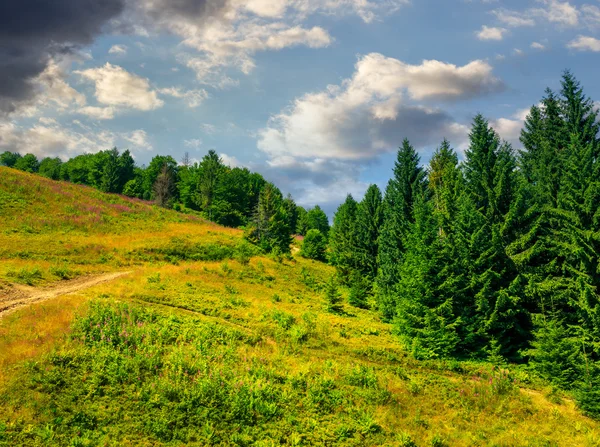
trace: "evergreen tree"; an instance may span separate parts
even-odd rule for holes
[[[290,193],[286,198],[284,199],[283,204],[284,207],[289,220],[288,225],[292,232],[295,233],[297,228],[298,220],[298,208]]]
[[[271,183],[266,183],[260,194],[252,226],[247,229],[246,237],[252,242],[257,244],[263,248],[267,252],[277,251],[279,253],[290,253],[290,245],[292,241],[291,230],[288,225],[288,217],[285,209],[283,205],[283,198],[279,189]]]
[[[331,263],[335,266],[342,281],[347,282],[353,269],[357,268],[357,226],[356,222],[357,204],[353,197],[349,194],[343,204],[339,206],[335,214],[334,219],[329,238],[330,256]]]
[[[225,171],[225,167],[222,160],[214,150],[210,150],[203,158],[199,165],[197,202],[199,207],[206,215],[209,220],[213,220],[215,199],[218,195],[220,191],[221,181]]]
[[[329,221],[325,212],[321,209],[319,205],[317,205],[307,212],[306,221],[306,231],[312,229],[316,229],[320,231],[328,239],[330,227]]]
[[[332,275],[326,283],[325,286],[325,292],[326,308],[328,312],[335,313],[339,314],[343,312],[342,296],[339,291],[334,275]]]
[[[304,236],[307,235],[308,230],[308,226],[307,213],[306,209],[298,205],[296,209],[297,218],[297,222],[295,230],[296,234]]]
[[[354,270],[350,277],[350,290],[348,300],[349,304],[355,307],[366,309],[369,307],[367,302],[369,294],[369,288],[370,284],[363,274],[356,270]]]
[[[408,140],[405,139],[397,154],[397,159],[394,166],[393,175],[387,186],[383,203],[383,222],[380,230],[378,256],[377,296],[378,306],[385,319],[391,319],[396,314],[396,296],[395,287],[399,280],[398,266],[402,259],[409,227],[414,221],[413,208],[415,197],[423,191],[426,183],[424,169],[419,165],[420,158]]]
[[[377,275],[377,262],[379,247],[379,235],[383,219],[383,204],[381,191],[377,185],[370,185],[366,192],[362,201],[358,204],[356,222],[356,246],[355,251],[356,263],[356,267],[367,279],[371,284]]]
[[[506,224],[508,214],[515,201],[516,176],[515,172],[516,160],[509,145],[501,143],[496,133],[481,115],[477,115],[474,120],[464,166],[466,191],[475,208],[478,220],[471,235],[470,266],[471,288],[474,299],[474,311],[463,314],[467,334],[477,334],[477,340],[470,346],[463,343],[463,348],[469,351],[482,353],[490,349],[492,341],[498,346],[502,355],[517,360],[519,350],[526,345],[530,323],[522,298],[522,282],[514,262],[506,253],[506,246],[512,242],[509,236],[514,234]]]
[[[300,255],[306,258],[322,261],[326,260],[325,254],[327,246],[327,242],[325,238],[320,231],[315,229],[309,230],[304,238],[301,250]]]

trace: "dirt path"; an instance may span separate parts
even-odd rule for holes
[[[102,283],[110,281],[122,276],[131,272],[115,272],[105,274],[83,277],[72,280],[62,282],[56,286],[42,289],[33,287],[15,284],[4,290],[0,290],[0,319],[14,310],[34,303],[77,292]]]

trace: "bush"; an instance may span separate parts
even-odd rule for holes
[[[600,389],[598,385],[586,385],[579,390],[576,394],[576,400],[578,406],[586,416],[600,421]]]
[[[321,261],[325,261],[325,254],[327,243],[325,236],[317,229],[310,229],[306,235],[303,242],[300,254],[304,257],[307,258]]]

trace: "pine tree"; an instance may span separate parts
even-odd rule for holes
[[[321,261],[326,261],[326,254],[327,242],[325,238],[320,231],[315,229],[309,230],[304,238],[301,250],[300,255],[307,258],[316,260]]]
[[[306,231],[313,229],[318,229],[327,239],[329,236],[329,232],[330,228],[329,221],[325,212],[321,209],[319,205],[317,205],[307,212],[306,219]]]
[[[407,234],[410,224],[414,223],[413,208],[415,196],[422,192],[426,183],[424,169],[419,166],[420,158],[406,138],[398,152],[393,172],[393,178],[388,182],[383,203],[383,220],[379,237],[377,289],[377,298],[378,306],[385,319],[392,319],[396,311],[396,296],[395,287],[399,280],[398,266],[401,261],[405,247]]]
[[[266,183],[260,193],[254,217],[252,226],[247,229],[246,237],[252,242],[256,243],[268,252],[275,251],[282,254],[289,253],[292,240],[288,217],[283,202],[283,198],[279,189],[271,183]]]
[[[337,285],[334,274],[329,279],[325,285],[325,293],[326,307],[328,312],[335,313],[342,313],[343,311],[342,298]]]
[[[209,220],[213,220],[215,212],[214,206],[220,191],[219,187],[225,170],[225,166],[222,160],[214,150],[210,150],[203,158],[199,165],[198,182],[198,186],[196,198],[199,207],[206,215]]]
[[[349,194],[343,204],[339,206],[335,214],[334,219],[329,238],[330,258],[331,263],[335,266],[342,281],[347,282],[352,271],[356,268],[357,264],[356,253],[357,255],[357,228],[356,217],[358,204],[350,194]]]
[[[372,283],[377,275],[377,260],[379,248],[379,235],[383,219],[383,203],[381,191],[377,185],[370,185],[366,192],[362,201],[358,204],[356,220],[356,232],[357,236],[356,253],[356,268],[367,278],[368,282]]]
[[[368,307],[367,299],[368,301],[369,291],[370,285],[368,280],[363,274],[356,270],[354,270],[350,277],[350,290],[348,299],[348,303],[355,307],[367,309]]]
[[[506,253],[506,246],[513,241],[508,237],[513,234],[505,225],[509,212],[515,201],[516,176],[515,172],[516,162],[512,149],[508,144],[502,144],[496,133],[481,115],[477,115],[474,120],[464,166],[466,191],[475,208],[479,221],[474,229],[471,237],[470,262],[471,292],[474,298],[474,312],[463,313],[462,317],[467,325],[466,329],[469,334],[477,334],[477,339],[472,346],[464,345],[464,349],[482,353],[490,349],[489,345],[492,341],[499,346],[503,356],[513,358],[518,358],[518,352],[527,341],[527,333],[529,326],[528,316],[522,298],[522,282],[514,262]]]

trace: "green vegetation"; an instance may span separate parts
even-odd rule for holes
[[[496,133],[482,115],[475,116],[469,136],[469,145],[462,163],[448,141],[443,141],[426,168],[421,167],[418,154],[406,139],[401,148],[382,204],[383,220],[376,219],[379,200],[375,191],[370,190],[359,208],[351,196],[337,209],[330,239],[330,258],[343,282],[349,282],[355,271],[370,279],[382,317],[393,324],[405,348],[419,359],[446,358],[477,359],[528,364],[532,370],[562,389],[574,391],[585,413],[600,419],[597,388],[600,369],[600,320],[599,269],[600,247],[600,147],[598,113],[571,73],[564,73],[560,95],[548,90],[540,105],[532,107],[521,136],[524,149],[518,153]],[[352,301],[365,294],[355,279],[352,283]],[[372,261],[377,253],[376,275],[367,274],[374,269],[365,259]],[[365,221],[372,222],[365,233]]]
[[[307,211],[256,174],[224,166],[213,152],[196,165],[158,156],[147,168],[136,167],[115,150],[62,162],[48,158],[35,167],[32,158],[3,153],[1,163],[44,174],[38,175],[0,166],[0,446],[318,445],[483,446],[599,445],[599,414],[598,287],[600,169],[597,115],[572,76],[566,73],[560,96],[548,91],[540,107],[532,107],[522,138],[525,149],[518,154],[498,137],[483,116],[476,116],[463,162],[445,139],[424,168],[409,141],[404,141],[384,195],[372,185],[359,203],[349,195],[336,214],[332,229],[319,206]],[[37,303],[38,287],[62,288],[86,283],[87,275],[118,271],[124,275]],[[290,234],[305,234],[300,250]],[[70,182],[51,180],[64,169]]]

